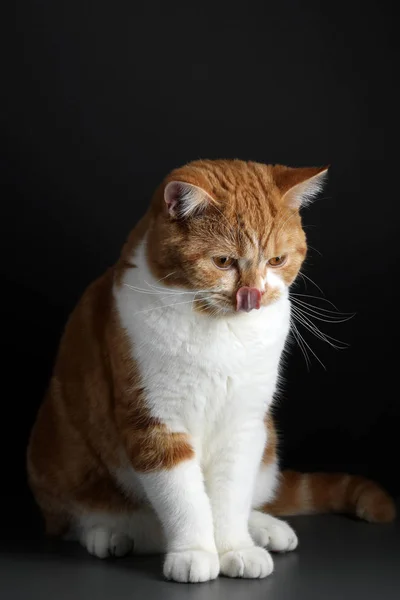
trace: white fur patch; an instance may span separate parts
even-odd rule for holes
[[[274,462],[267,465],[262,464],[259,470],[254,489],[252,503],[252,508],[259,508],[264,504],[273,500],[279,485],[279,470],[277,462]]]
[[[152,510],[148,509],[139,509],[131,513],[120,513],[116,514],[100,512],[95,512],[77,515],[74,520],[75,536],[90,553],[100,558],[105,558],[109,556],[121,556],[131,551],[140,554],[154,554],[165,552],[166,548],[165,537],[159,522]]]
[[[267,270],[266,283],[267,287],[269,287],[273,289],[278,289],[281,293],[285,293],[286,288],[285,284],[281,277],[275,272],[274,273],[273,268],[268,268]]]
[[[289,524],[284,521],[258,511],[252,511],[249,521],[249,529],[253,539],[256,544],[275,552],[284,552],[294,550],[298,544],[297,536]]]
[[[227,576],[237,578],[264,578],[272,573],[274,567],[271,555],[264,549],[260,547],[243,548],[239,551],[231,551],[221,555],[220,562],[221,573]]]
[[[187,551],[192,554],[169,559],[167,571],[187,581],[188,569],[194,569],[195,578],[213,577],[216,568],[193,554],[194,550],[213,554],[216,547],[221,556],[221,569],[227,576],[262,577],[272,571],[272,561],[266,552],[254,546],[248,531],[248,515],[255,500],[260,504],[269,500],[276,484],[276,466],[259,470],[266,435],[264,417],[276,389],[280,359],[290,325],[290,307],[287,291],[281,279],[271,272],[267,277],[268,285],[282,289],[281,298],[271,306],[218,319],[192,311],[193,293],[167,287],[151,275],[145,257],[145,242],[141,243],[133,260],[137,267],[127,270],[122,286],[113,290],[121,321],[131,341],[132,355],[138,366],[149,412],[172,431],[187,433],[195,450],[195,459],[182,463],[172,470],[143,474],[127,471],[118,477],[125,490],[135,495],[146,494],[160,519],[167,537],[167,546],[172,554]]]
[[[180,552],[168,553],[165,559],[163,572],[167,579],[183,583],[199,583],[215,579],[219,573],[219,560],[217,554],[198,550],[189,550]]]

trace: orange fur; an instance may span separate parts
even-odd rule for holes
[[[265,420],[265,424],[267,431],[267,442],[264,451],[262,461],[266,465],[275,462],[277,459],[277,435],[273,419],[271,413],[267,413]]]
[[[333,512],[353,514],[370,522],[390,522],[394,520],[396,515],[395,505],[391,497],[377,484],[367,478],[340,473],[302,473],[288,470],[282,473],[277,496],[274,501],[263,506],[262,511],[277,516]],[[268,433],[268,445],[264,453],[264,462],[268,464],[275,459],[277,439],[272,418],[268,415],[267,425]]]
[[[249,258],[247,267],[237,271],[235,281],[226,297],[225,305],[230,306],[234,301],[236,291],[240,286],[257,287],[257,279],[260,275],[265,276],[266,264],[261,269],[256,267],[257,259],[261,252],[267,259],[289,251],[290,259],[280,272],[288,286],[295,279],[305,257],[307,248],[299,212],[284,201],[284,194],[289,188],[292,177],[292,185],[319,173],[321,169],[294,169],[286,168],[281,190],[275,181],[275,173],[281,173],[282,167],[236,161],[197,161],[175,170],[167,177],[155,193],[150,210],[151,223],[148,233],[148,259],[154,275],[157,279],[162,279],[173,272],[165,281],[166,285],[183,287],[192,290],[214,287],[222,275],[212,265],[209,258],[213,255],[245,256]],[[167,218],[164,197],[165,186],[172,181],[186,182],[204,190],[210,201],[205,215],[186,222]],[[271,288],[263,295],[262,306],[276,301],[279,292]],[[127,245],[123,256],[130,256],[136,238],[134,233]],[[210,307],[199,303],[195,308],[206,312]],[[260,236],[259,244],[254,244],[254,231]]]

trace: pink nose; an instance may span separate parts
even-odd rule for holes
[[[255,288],[246,287],[242,287],[237,291],[236,298],[236,310],[249,312],[253,309],[259,309],[261,300],[261,293],[259,289]]]

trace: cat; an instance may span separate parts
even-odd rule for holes
[[[28,471],[31,488],[44,517],[47,533],[77,538],[90,553],[101,558],[131,553],[165,553],[164,577],[181,582],[201,582],[215,579],[219,573],[230,577],[263,578],[273,571],[271,552],[293,551],[299,542],[293,529],[277,516],[328,511],[348,512],[370,521],[392,521],[396,515],[393,501],[381,487],[365,478],[341,474],[279,473],[276,436],[271,410],[291,321],[289,288],[296,278],[308,250],[299,210],[319,193],[327,174],[327,168],[295,168],[234,160],[203,160],[173,170],[156,191],[148,212],[133,230],[115,266],[89,286],[66,324],[49,387],[33,428],[28,449]]]

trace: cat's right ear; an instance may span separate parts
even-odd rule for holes
[[[182,218],[188,218],[203,211],[212,200],[210,196],[200,187],[185,182],[177,181],[170,181],[166,186],[164,190],[164,198],[167,209],[170,216],[175,219]]]

